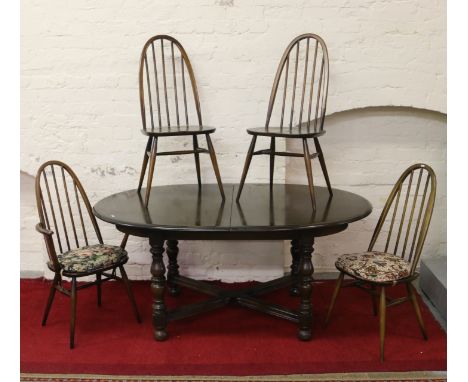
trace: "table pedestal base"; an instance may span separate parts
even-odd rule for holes
[[[167,252],[169,260],[167,279],[168,289],[171,295],[178,295],[181,287],[186,287],[213,297],[207,300],[179,307],[168,312],[164,300],[164,294],[166,286],[165,269],[163,260],[164,246],[164,240],[150,238],[151,251],[153,258],[151,269],[151,287],[153,299],[152,309],[153,327],[154,338],[159,341],[167,340],[168,334],[166,328],[168,322],[185,318],[223,307],[229,304],[235,304],[296,323],[299,328],[297,337],[301,340],[310,340],[313,317],[311,300],[313,267],[311,258],[313,251],[313,239],[292,240],[291,245],[292,263],[289,275],[251,287],[238,290],[225,290],[217,286],[205,282],[192,279],[179,275],[177,262],[178,248],[178,242],[174,240],[167,240]],[[289,286],[292,295],[298,295],[300,299],[299,310],[295,311],[280,305],[269,303],[256,297]]]

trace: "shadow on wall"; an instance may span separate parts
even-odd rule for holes
[[[393,185],[403,170],[414,162],[424,162],[434,167],[438,180],[437,198],[431,225],[423,252],[423,258],[446,255],[446,114],[405,107],[379,107],[353,110],[337,113],[326,118],[326,133],[321,140],[333,187],[354,191],[369,199],[374,207],[373,213],[365,220],[351,224],[348,229],[342,233],[328,237],[318,238],[315,245],[314,266],[316,271],[334,271],[334,259],[342,253],[366,250],[378,216]],[[288,269],[290,262],[289,243],[285,243],[283,255],[281,242],[254,243],[255,255],[252,251],[252,243],[236,242],[234,248],[231,242],[182,242],[180,259],[181,271],[197,278],[215,278],[232,281],[251,279],[269,280],[282,272],[282,263]],[[24,277],[40,276],[44,275],[45,261],[42,239],[34,230],[37,219],[34,191],[34,177],[21,172],[21,272]],[[148,278],[150,274],[147,242],[138,238],[131,238],[128,247],[133,259],[127,268],[130,278]],[[303,159],[292,158],[287,160],[286,179],[289,183],[306,183]],[[100,222],[104,237],[111,242],[120,242],[121,236],[115,229]],[[314,179],[317,185],[325,185],[318,162],[314,161]],[[286,147],[291,151],[301,150],[300,143],[289,139]]]
[[[373,213],[362,221],[351,224],[347,230],[340,234],[316,240],[314,264],[316,270],[333,271],[335,258],[340,254],[348,252],[361,251],[366,249],[378,218],[392,187],[402,172],[413,163],[424,162],[432,166],[437,175],[438,187],[434,213],[422,257],[446,255],[446,115],[437,112],[406,107],[371,107],[345,111],[328,116],[325,122],[326,133],[320,141],[326,160],[332,186],[358,193],[370,200],[373,206]],[[303,159],[288,158],[286,165],[286,182],[307,184]],[[313,161],[314,182],[319,185],[325,185],[318,161]],[[288,151],[302,151],[302,146],[299,141],[290,140],[287,144]],[[289,255],[285,249],[285,265],[289,263]]]
[[[36,233],[34,228],[38,221],[38,216],[35,197],[35,192],[34,188],[35,178],[27,173],[20,171],[20,268],[22,277],[41,277],[43,274],[43,268],[46,261],[42,254],[46,251],[40,251],[44,248],[42,237]]]

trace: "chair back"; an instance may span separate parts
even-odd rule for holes
[[[287,47],[280,61],[274,81],[270,97],[265,127],[274,126],[284,127],[290,129],[294,126],[316,132],[323,131],[328,92],[329,70],[328,50],[324,41],[319,35],[308,33],[296,37]]]
[[[191,125],[202,126],[202,120],[199,97],[195,78],[191,63],[183,47],[175,38],[165,35],[156,35],[148,40],[145,44],[141,54],[139,72],[139,91],[142,122],[144,130],[157,130],[163,127],[178,129]]]
[[[46,242],[49,258],[57,270],[58,262],[55,250],[58,249],[60,253],[90,244],[103,243],[101,233],[87,196],[78,178],[71,168],[63,162],[52,160],[41,165],[37,172],[35,183],[36,200],[41,227],[55,233]],[[90,224],[93,228],[88,229]]]
[[[377,250],[397,255],[411,263],[411,276],[415,271],[419,261],[431,219],[435,201],[437,184],[435,174],[432,168],[425,164],[414,164],[404,171],[393,188],[384,207],[372,237],[368,251]]]

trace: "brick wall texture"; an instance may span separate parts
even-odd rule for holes
[[[314,263],[317,270],[332,270],[335,256],[344,251],[365,249],[379,212],[392,185],[404,168],[418,160],[431,164],[437,172],[439,183],[437,204],[424,256],[440,256],[446,253],[446,7],[445,1],[392,1],[364,0],[348,1],[250,0],[138,1],[30,0],[21,3],[21,270],[44,273],[44,247],[34,229],[36,218],[31,177],[43,161],[61,159],[73,167],[86,187],[92,203],[109,194],[136,186],[145,138],[140,132],[137,73],[140,52],[145,41],[154,34],[171,34],[183,44],[192,62],[198,83],[204,124],[218,128],[213,138],[223,179],[227,182],[238,182],[249,141],[244,129],[264,124],[268,99],[277,65],[286,45],[296,35],[307,32],[319,34],[327,43],[330,59],[330,79],[326,126],[327,134],[321,139],[333,186],[361,193],[374,204],[374,213],[366,219],[353,224],[344,233],[317,240]],[[282,242],[254,243],[181,242],[181,264],[185,273],[200,278],[220,278],[231,281],[254,278],[266,279],[283,272],[286,250]],[[193,158],[162,158],[158,164],[155,184],[195,183]],[[133,237],[127,246],[132,255],[128,268],[132,278],[148,278],[149,256],[147,242]],[[277,160],[276,182],[306,183],[303,162]],[[254,159],[247,181],[267,182],[267,159]],[[105,238],[118,244],[121,235],[104,222],[101,226]],[[215,182],[208,157],[202,159],[203,182]],[[176,142],[162,141],[161,148],[179,148],[189,142],[183,138]],[[282,141],[279,146],[295,149],[296,143]],[[322,181],[318,170],[318,185]]]

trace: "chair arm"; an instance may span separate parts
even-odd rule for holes
[[[36,231],[42,234],[44,238],[47,249],[48,254],[50,259],[54,265],[55,269],[60,269],[60,265],[58,261],[52,236],[54,232],[43,227],[41,223],[37,223],[35,227]]]
[[[52,236],[54,232],[43,227],[41,223],[37,223],[35,227],[36,231],[40,233],[50,237]]]

